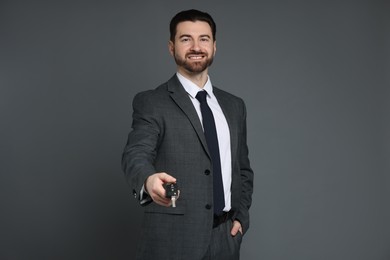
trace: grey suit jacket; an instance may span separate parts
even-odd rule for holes
[[[153,90],[142,92],[136,95],[133,101],[133,117],[132,130],[129,134],[122,160],[122,167],[135,197],[139,199],[139,192],[147,177],[156,172],[166,172],[176,178],[181,191],[176,208],[160,206],[153,202],[144,207],[143,233],[140,239],[137,253],[138,259],[161,259],[196,260],[201,259],[207,249],[212,231],[213,213],[212,204],[213,200],[212,169],[211,160],[200,121],[191,101],[175,74],[170,80]],[[249,164],[246,136],[246,111],[244,103],[241,99],[213,86],[214,93],[225,115],[230,129],[232,162],[232,178],[231,193],[232,209],[235,213],[235,218],[241,222],[244,233],[249,229],[249,209],[251,204],[253,187],[253,173]]]

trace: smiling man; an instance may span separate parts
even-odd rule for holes
[[[239,259],[239,255],[242,238],[249,227],[249,209],[251,205],[253,188],[253,172],[249,164],[246,134],[246,110],[243,100],[212,85],[208,73],[208,68],[212,64],[216,51],[216,25],[209,14],[196,10],[187,10],[177,14],[171,19],[170,32],[169,51],[176,61],[177,73],[165,83],[154,89],[137,94],[133,101],[133,117],[132,130],[129,134],[122,158],[122,166],[134,196],[144,207],[143,233],[139,240],[137,259],[151,259],[201,260],[206,259],[220,260]],[[165,186],[170,183],[176,184],[178,188],[177,195],[169,199]]]

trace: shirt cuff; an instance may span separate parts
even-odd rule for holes
[[[140,203],[141,205],[145,205],[151,202],[152,200],[148,193],[147,192],[144,185],[143,185],[140,192]]]

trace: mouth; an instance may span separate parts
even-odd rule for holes
[[[206,57],[206,55],[202,53],[203,54],[191,54],[187,55],[187,57],[189,60],[193,60],[195,61],[200,60]]]

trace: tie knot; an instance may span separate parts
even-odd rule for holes
[[[203,90],[201,91],[199,91],[196,96],[196,99],[201,103],[202,103],[206,102],[207,92]]]

